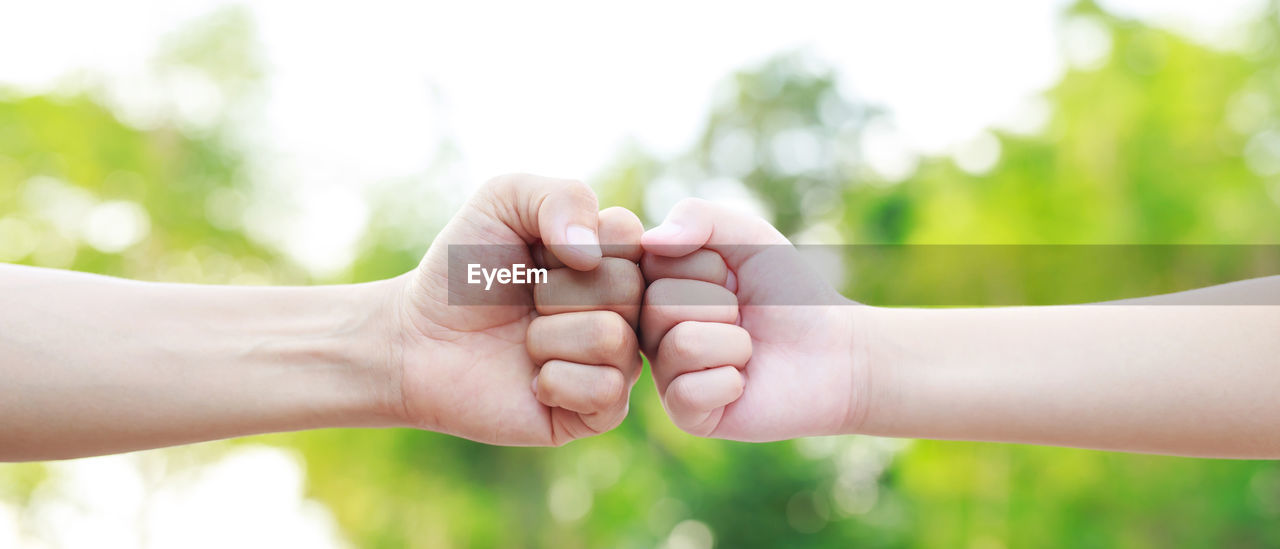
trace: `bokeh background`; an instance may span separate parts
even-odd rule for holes
[[[682,196],[699,195],[762,214],[801,243],[1038,243],[1280,244],[1280,19],[1275,2],[1016,1],[827,3],[649,2],[626,8],[598,3],[316,3],[122,0],[117,2],[30,2],[0,6],[0,260],[152,280],[237,284],[315,284],[373,280],[408,271],[459,203],[486,177],[512,169],[586,179],[600,192],[602,205],[626,205],[652,225]],[[1010,445],[841,437],[753,445],[696,439],[677,431],[662,413],[648,375],[634,390],[632,414],[617,431],[555,449],[492,448],[432,433],[397,430],[332,430],[286,434],[65,462],[0,465],[0,547],[778,547],[1280,547],[1280,464],[1216,461]]]

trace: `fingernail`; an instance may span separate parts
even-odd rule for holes
[[[601,257],[600,243],[597,235],[595,231],[585,226],[572,224],[567,227],[565,236],[567,244],[578,249],[585,254],[597,257]]]
[[[667,221],[662,224],[646,232],[645,235],[651,238],[656,238],[662,240],[670,239],[680,234],[683,228],[673,222]]]

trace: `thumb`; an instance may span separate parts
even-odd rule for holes
[[[598,233],[598,200],[593,190],[582,181],[551,178],[525,174],[513,174],[494,178],[477,193],[477,199],[492,205],[495,217],[531,245],[540,239],[548,250],[569,267],[581,271],[595,269],[602,257]]]
[[[790,242],[764,219],[743,213],[710,201],[694,198],[686,198],[677,203],[661,225],[646,232],[640,240],[645,252],[664,257],[682,257],[700,249],[706,248],[716,252],[723,257],[730,269],[735,269],[752,257],[772,248],[783,246],[790,247]]]
[[[641,236],[641,244],[646,253],[661,257],[682,258],[700,249],[708,249],[720,255],[728,269],[740,305],[824,305],[842,302],[843,299],[788,239],[765,220],[706,200],[688,198],[678,203],[660,226],[653,228]]]

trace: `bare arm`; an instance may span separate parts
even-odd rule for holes
[[[0,264],[0,461],[72,458],[269,432],[328,427],[403,426],[442,432],[498,445],[556,445],[607,431],[622,422],[641,365],[632,327],[644,285],[638,269],[640,220],[621,207],[598,211],[594,191],[581,182],[514,173],[488,181],[444,228],[415,272],[376,283],[302,288],[205,286],[138,282],[72,272]],[[501,282],[502,305],[449,305],[455,291],[448,283],[450,245],[480,244],[503,251],[504,266],[531,264],[535,242],[556,262],[554,279],[541,285],[547,296],[584,295],[593,297],[553,311],[555,303],[540,302],[531,285]],[[568,270],[592,273],[570,277]]]
[[[846,433],[1045,444],[1126,451],[1237,458],[1280,458],[1280,277],[1260,278],[1175,294],[1098,305],[972,309],[888,309],[853,304],[825,284],[767,222],[704,200],[687,199],[676,206],[663,224],[644,234],[646,276],[654,281],[647,290],[643,333],[663,403],[678,426],[695,435],[751,441]],[[806,303],[828,300],[831,305],[779,305],[777,293],[802,292]],[[690,294],[720,306],[691,306]]]
[[[870,407],[860,432],[882,435],[1017,442],[1210,457],[1280,458],[1280,305],[1178,305],[1193,296],[1173,294],[1112,305],[939,310],[871,309],[862,311],[869,329]],[[1280,276],[1193,291],[1201,304],[1205,295],[1216,294],[1215,303],[1243,303],[1280,292]]]
[[[391,302],[387,283],[307,288],[223,287],[137,282],[79,273],[0,264],[0,444],[0,460],[29,460],[80,457],[259,433],[329,426],[376,426],[393,424],[399,394],[394,392],[385,311]]]

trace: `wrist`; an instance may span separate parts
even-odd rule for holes
[[[960,417],[974,408],[960,405],[961,400],[983,401],[978,395],[988,387],[987,378],[974,365],[982,362],[973,358],[980,335],[987,331],[978,320],[960,310],[944,310],[869,307],[864,311],[863,334],[866,342],[864,367],[868,374],[867,413],[859,428],[859,434],[899,437],[955,438],[966,421]]]
[[[304,304],[281,307],[295,315],[294,320],[278,320],[280,326],[295,326],[286,342],[274,347],[281,363],[307,366],[294,369],[298,377],[293,389],[305,387],[310,401],[307,406],[314,417],[305,428],[324,427],[387,427],[403,425],[402,402],[400,388],[400,337],[397,323],[399,286],[394,279],[373,283],[307,288],[291,302]]]
[[[848,400],[849,409],[842,433],[850,434],[892,435],[886,429],[902,404],[901,391],[901,364],[897,356],[899,334],[892,333],[892,323],[886,322],[886,316],[892,313],[890,309],[858,304],[842,308],[848,318],[846,357],[851,379],[850,396]]]
[[[357,299],[363,306],[357,308],[355,323],[361,326],[357,340],[362,341],[362,356],[357,356],[355,362],[358,375],[364,378],[362,385],[367,388],[362,415],[375,426],[400,427],[411,425],[405,405],[403,382],[406,335],[403,322],[407,318],[404,306],[405,276],[354,286]]]

